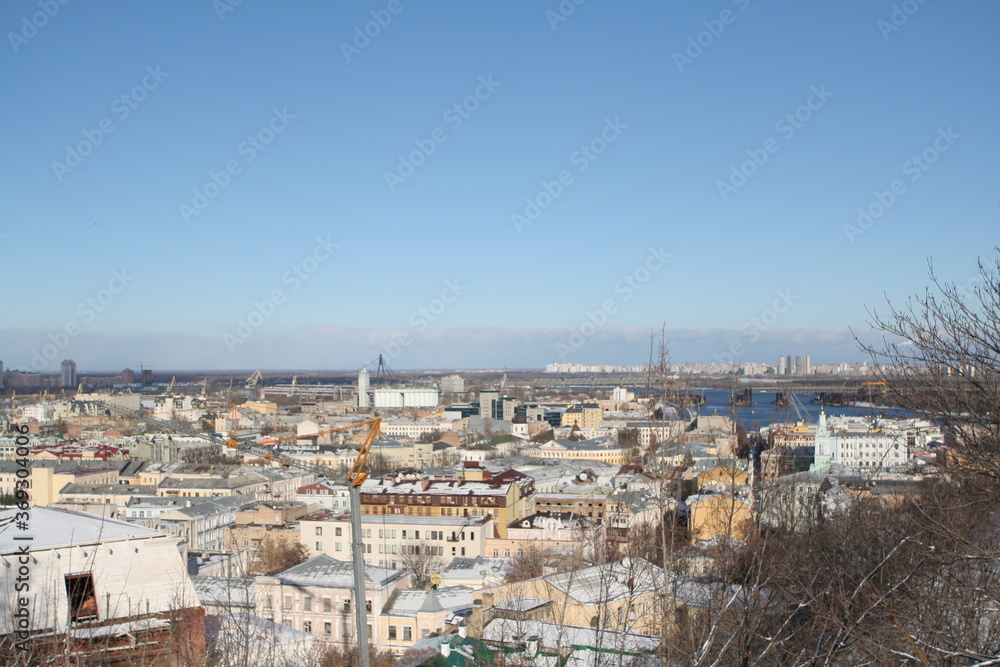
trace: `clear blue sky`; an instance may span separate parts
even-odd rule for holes
[[[55,3],[17,1],[0,4],[2,86],[0,260],[4,271],[0,356],[8,368],[56,370],[61,359],[74,358],[82,371],[143,365],[154,368],[356,368],[385,352],[395,368],[538,367],[553,361],[636,364],[646,361],[649,330],[667,324],[674,361],[709,362],[739,345],[736,361],[774,361],[778,354],[810,354],[816,363],[861,360],[846,328],[865,331],[866,309],[923,290],[929,257],[943,278],[964,282],[997,242],[999,6],[994,2],[644,2],[586,1],[562,17],[559,2],[253,2]],[[880,209],[876,192],[884,192],[885,213],[860,227],[858,207]],[[908,162],[926,151],[933,165]],[[278,304],[263,303],[277,289]]]

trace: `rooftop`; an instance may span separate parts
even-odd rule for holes
[[[352,588],[354,584],[352,563],[347,561],[338,561],[323,553],[271,577],[261,577],[260,579],[277,579],[287,585],[338,588]],[[405,576],[406,572],[399,570],[394,570],[365,565],[365,581],[385,586]]]
[[[19,510],[15,509],[0,511],[0,554],[16,553],[24,544],[30,544],[32,551],[70,546],[82,546],[126,540],[165,537],[162,533],[136,525],[87,513],[58,508],[32,507],[26,529],[19,529],[16,520]],[[16,539],[29,536],[33,539],[29,542]]]

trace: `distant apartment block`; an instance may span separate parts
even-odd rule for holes
[[[465,389],[465,383],[463,378],[458,375],[450,375],[442,378],[440,383],[441,393],[445,394],[450,393],[464,393]]]

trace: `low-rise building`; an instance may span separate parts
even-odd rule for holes
[[[494,521],[491,516],[450,517],[425,517],[390,515],[362,516],[362,539],[365,546],[365,563],[393,569],[420,560],[427,562],[433,571],[441,571],[454,557],[475,557],[484,555],[486,541],[495,534]],[[339,560],[351,560],[351,533],[350,516],[340,513],[319,512],[303,517],[299,523],[299,540],[313,554],[325,554]]]
[[[177,539],[151,529],[111,519],[65,510],[32,506],[26,528],[16,524],[17,508],[0,512],[0,560],[8,566],[0,568],[0,581],[6,591],[21,590],[18,598],[11,596],[6,604],[0,605],[0,635],[10,638],[15,629],[27,631],[29,645],[40,652],[38,661],[61,660],[68,650],[76,662],[104,661],[113,654],[120,664],[203,665],[206,656],[205,614],[185,569]],[[15,587],[24,570],[29,570],[30,588]],[[30,558],[24,559],[22,546],[30,544]]]
[[[529,457],[560,459],[580,459],[598,461],[619,466],[626,464],[629,458],[629,449],[618,445],[613,438],[595,438],[574,442],[568,439],[559,439],[540,444],[527,444],[519,447],[519,455]]]
[[[189,548],[205,550],[222,550],[227,546],[225,529],[234,523],[237,511],[254,500],[251,496],[241,496],[237,495],[215,498],[205,498],[201,500],[191,500],[190,506],[162,512],[155,518],[158,529],[183,539]]]
[[[353,570],[350,562],[336,560],[325,554],[321,554],[273,576],[258,576],[255,580],[257,595],[257,615],[313,635],[321,641],[354,646],[356,638],[353,592]],[[380,647],[386,640],[379,621],[380,613],[396,590],[409,588],[411,576],[404,571],[366,566],[365,573],[369,634],[373,644]]]

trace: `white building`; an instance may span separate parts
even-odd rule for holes
[[[412,557],[423,556],[433,565],[443,570],[454,557],[475,557],[484,555],[486,540],[493,536],[494,524],[491,516],[455,517],[427,517],[383,515],[362,517],[362,540],[365,545],[365,564],[391,568],[401,567]],[[349,516],[338,513],[318,513],[304,517],[300,521],[299,539],[313,555],[324,553],[338,560],[351,560],[351,529]]]
[[[114,651],[123,663],[143,650],[144,664],[162,664],[159,660],[169,656],[166,645],[159,654],[152,649],[160,644],[178,642],[172,635],[184,636],[181,626],[187,626],[186,640],[197,646],[197,626],[204,641],[204,613],[186,570],[186,565],[178,547],[178,539],[141,526],[83,513],[50,508],[32,507],[25,525],[17,523],[18,508],[0,512],[0,584],[7,593],[6,603],[0,606],[0,636],[24,627],[30,633],[57,636],[74,632],[75,660],[88,663],[102,653],[106,643],[126,635],[130,642]],[[32,638],[32,648],[46,646],[43,637]],[[30,584],[27,588],[17,585],[26,581]]]
[[[351,562],[336,560],[323,553],[273,576],[259,576],[255,579],[258,603],[257,615],[315,636],[321,641],[339,643],[352,646],[357,635],[354,626],[353,573]],[[410,574],[403,571],[366,566],[365,573],[369,630],[380,629],[379,614],[396,590],[410,588]],[[379,646],[386,640],[379,631],[368,633],[374,645]]]
[[[463,393],[465,389],[464,379],[458,375],[450,375],[442,378],[440,384],[442,393]]]
[[[433,388],[377,388],[372,391],[375,408],[426,408],[437,407],[439,403],[438,389]]]

